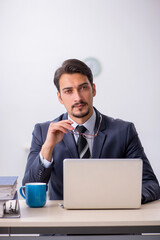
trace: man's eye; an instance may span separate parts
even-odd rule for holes
[[[66,89],[65,94],[69,94],[73,91],[70,90],[67,90]]]
[[[79,89],[83,90],[87,89],[87,86],[83,86]]]

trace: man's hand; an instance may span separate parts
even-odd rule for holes
[[[54,122],[50,123],[50,126],[49,126],[46,139],[43,145],[41,150],[41,154],[45,160],[51,161],[52,159],[52,153],[55,146],[58,143],[63,139],[65,133],[67,133],[69,129],[70,131],[74,129],[72,125],[74,123],[70,120],[62,120],[64,121]]]

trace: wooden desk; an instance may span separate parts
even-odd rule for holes
[[[140,209],[132,210],[67,210],[62,208],[58,205],[58,201],[47,201],[46,207],[40,208],[29,208],[26,204],[24,200],[20,200],[21,218],[13,219],[0,219],[0,234],[26,234],[30,233],[35,234],[45,234],[43,233],[52,234],[58,233],[63,234],[129,234],[152,233],[160,233],[160,200],[156,201],[143,205]]]

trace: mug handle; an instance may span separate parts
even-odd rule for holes
[[[25,200],[26,198],[26,196],[24,194],[23,189],[25,189],[25,186],[22,186],[19,191],[21,195]]]

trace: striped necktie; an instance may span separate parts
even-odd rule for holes
[[[81,135],[80,134],[77,142],[79,157],[82,158],[90,158],[90,152],[87,140]],[[87,130],[83,125],[81,126],[77,126],[76,130],[81,133],[83,133]]]

